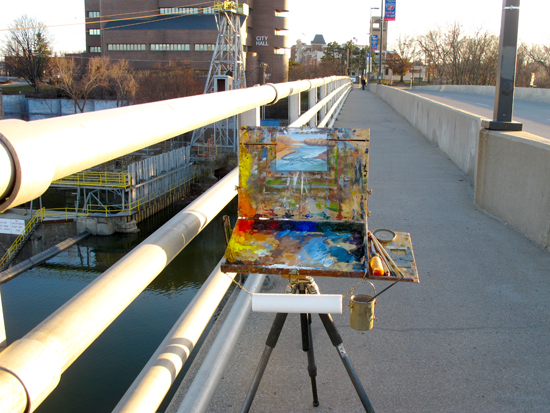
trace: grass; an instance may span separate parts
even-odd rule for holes
[[[12,85],[8,84],[0,84],[0,88],[3,95],[16,95],[20,94],[25,95],[35,95],[35,91],[33,86],[27,85]],[[57,90],[55,86],[45,84],[41,84],[39,89],[39,93],[44,93],[53,91]]]

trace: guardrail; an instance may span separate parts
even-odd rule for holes
[[[23,246],[36,227],[43,221],[44,217],[44,207],[43,209],[38,210],[31,220],[27,223],[24,229],[21,233],[6,252],[0,261],[0,271],[5,269],[13,259]]]
[[[156,201],[164,197],[165,199],[171,196],[181,188],[189,188],[191,184],[198,180],[198,172],[187,178],[182,179],[160,191],[153,193],[127,204],[109,204],[105,205],[97,204],[88,204],[85,209],[77,208],[50,208],[44,209],[44,217],[63,217],[67,220],[76,216],[86,216],[102,214],[106,217],[126,213],[130,215],[137,211],[139,212],[151,202]]]
[[[0,122],[0,160],[7,160],[9,168],[4,168],[0,161],[0,176],[1,210],[23,203],[40,195],[53,181],[169,138],[298,93],[335,82],[347,83],[351,80],[346,77],[330,77],[257,87],[108,110],[97,113],[89,113],[51,120],[28,122],[9,120]],[[15,412],[32,411],[51,393],[59,381],[61,375],[88,346],[94,341],[173,259],[235,196],[238,183],[238,173],[236,169],[168,222],[39,325],[21,339],[13,343],[0,354],[0,411]],[[167,388],[166,379],[173,382],[175,376],[160,378],[141,390],[151,406],[160,404]],[[186,349],[182,348],[180,356],[183,364],[186,359]],[[64,154],[57,154],[54,148],[66,147]],[[218,307],[216,300],[210,300],[209,306]],[[120,125],[124,125],[124,133],[120,135]],[[84,139],[89,139],[86,146],[81,146]]]
[[[129,173],[119,172],[104,172],[82,171],[52,182],[52,184],[59,185],[106,187],[127,188],[131,186],[131,179]]]

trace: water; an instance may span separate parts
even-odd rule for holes
[[[60,383],[52,393],[37,409],[38,413],[78,412],[83,413],[111,412],[155,350],[189,303],[222,256],[226,248],[220,216],[225,215],[236,216],[235,200],[177,256],[147,288],[62,375]],[[174,208],[169,208],[139,224],[140,233],[132,235],[115,235],[108,237],[97,237],[91,236],[41,265],[2,285],[1,289],[8,344],[22,337],[95,279],[174,215],[178,210]],[[172,389],[172,394],[180,382],[188,362]],[[168,398],[158,411],[163,411],[170,399]]]
[[[292,148],[295,152],[289,154],[280,159],[277,160],[276,167],[277,171],[327,171],[327,159],[318,159],[317,157],[323,153],[327,152],[327,146],[309,146],[295,143]]]

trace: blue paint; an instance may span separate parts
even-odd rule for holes
[[[355,257],[352,255],[345,249],[341,247],[337,246],[333,246],[329,248],[329,250],[330,254],[336,258],[339,262],[343,262],[352,263],[355,261]]]
[[[321,237],[312,239],[303,246],[298,255],[302,261],[306,262],[311,260],[313,262],[319,262],[326,257],[329,249],[325,242],[326,238]]]

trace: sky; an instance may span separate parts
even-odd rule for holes
[[[388,23],[388,43],[390,50],[400,36],[411,36],[425,34],[428,30],[443,27],[454,22],[460,22],[467,33],[471,33],[480,28],[499,35],[503,0],[462,0],[458,2],[448,2],[433,0],[396,0],[396,20]],[[380,15],[380,9],[371,11],[371,7],[381,7],[381,1],[375,0],[289,0],[289,29],[288,34],[293,45],[299,39],[309,44],[316,34],[322,34],[327,43],[334,41],[344,43],[356,37],[360,45],[367,44],[368,25],[370,13],[374,16]],[[32,0],[12,1],[4,0],[0,13],[0,49],[7,33],[5,28],[24,13],[50,26],[49,31],[53,39],[53,47],[56,52],[76,52],[83,51],[85,47],[84,22],[84,0]],[[550,44],[550,0],[523,0],[520,4],[519,39],[529,44]]]

